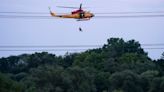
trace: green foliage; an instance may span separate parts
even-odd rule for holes
[[[10,79],[8,76],[1,73],[0,74],[0,92],[22,92],[22,86],[16,82]]]
[[[164,77],[157,77],[159,78],[154,78],[152,82],[150,87],[149,92],[164,92]]]
[[[120,38],[112,38],[107,40],[107,44],[106,44],[101,48],[89,50],[81,53],[77,53],[69,54],[67,53],[63,56],[57,56],[53,54],[50,54],[46,52],[30,54],[25,54],[17,56],[12,56],[5,58],[0,58],[0,92],[164,92],[164,53],[161,59],[157,60],[152,60],[148,57],[146,52],[142,49],[140,44],[134,40],[125,41]]]
[[[163,51],[161,59],[164,59],[164,53]]]
[[[94,79],[96,87],[98,92],[104,92],[108,90],[110,88],[108,88],[110,85],[110,83],[108,79],[110,77],[110,73],[108,72],[98,72],[95,76],[95,81]]]
[[[123,63],[134,64],[138,62],[141,63],[148,62],[149,61],[147,57],[145,55],[141,55],[136,53],[126,53],[124,54],[120,57],[118,61],[120,61],[120,63]]]
[[[102,50],[103,50],[104,55],[108,56],[106,57],[116,58],[114,57],[119,57],[125,53],[135,53],[143,55],[147,55],[148,54],[144,52],[139,43],[140,42],[134,42],[136,41],[132,40],[126,42],[122,39],[116,38],[112,38],[107,40],[108,43],[104,45]]]
[[[122,90],[118,89],[113,91],[111,92],[125,92]]]
[[[39,92],[95,92],[95,88],[93,83],[93,79],[92,78],[87,71],[78,67],[74,67],[66,69],[66,70],[61,67],[43,66],[39,67],[37,69],[31,70],[31,76],[25,80],[25,83],[29,83],[26,81],[29,81],[34,82],[32,88],[27,86],[26,89],[31,90],[33,87],[34,89],[32,89],[36,91]]]
[[[138,75],[129,70],[126,70],[122,72],[117,72],[111,75],[109,79],[110,80],[111,90],[114,91],[116,89],[121,89],[126,92],[143,92],[142,88],[141,87],[139,79],[140,81],[140,79]]]

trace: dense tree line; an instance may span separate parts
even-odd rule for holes
[[[164,92],[164,52],[162,55],[161,59],[157,60],[153,60],[148,57],[147,53],[143,50],[138,42],[134,40],[125,41],[120,38],[111,38],[107,40],[107,43],[101,48],[93,49],[80,53],[65,54],[64,56],[57,56],[53,54],[50,54],[46,52],[30,54],[25,54],[17,56],[12,56],[5,58],[0,58],[0,92]]]

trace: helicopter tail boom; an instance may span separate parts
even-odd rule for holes
[[[56,16],[56,14],[54,12],[50,12],[51,16]]]

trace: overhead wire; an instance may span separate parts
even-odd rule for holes
[[[153,18],[154,17],[155,18],[160,17],[164,17],[164,15],[128,15],[124,16],[126,15],[117,16],[113,16],[107,15],[109,16],[96,16],[93,18]],[[16,18],[16,19],[20,18],[18,19],[52,19],[56,17],[46,16],[29,16],[25,15],[27,16],[15,15],[0,15],[0,18],[14,19]],[[55,18],[58,19],[60,18]]]
[[[37,16],[29,15],[31,16],[25,15],[0,15],[0,18],[9,18],[7,19],[12,18],[16,19],[14,18],[25,19],[52,19],[54,17],[46,16]]]
[[[5,46],[0,46],[0,48],[68,48],[77,47],[75,48],[84,47],[100,47],[103,45],[27,45],[29,46],[25,45],[12,45],[14,46],[9,45],[11,46],[7,45]]]
[[[114,16],[94,16],[97,18],[146,18],[159,17],[164,17],[164,15],[120,15],[122,16],[118,15],[120,16],[116,15],[112,15]]]
[[[97,45],[0,45],[0,48],[62,48],[60,47],[65,48],[71,48],[69,47],[73,48],[71,47],[77,47],[75,48],[80,47],[101,47],[104,45],[99,45],[101,44]],[[164,46],[164,43],[153,43],[155,44],[152,43],[150,44],[139,44],[142,46]]]
[[[94,13],[95,14],[155,14],[159,13],[160,14],[164,13],[164,11],[142,11],[138,12],[140,11],[137,11],[133,12],[108,12]]]
[[[71,51],[85,51],[90,49],[0,49],[0,51],[58,51],[56,52],[63,51],[68,51],[66,52]],[[164,50],[164,48],[144,48],[142,49],[151,50]]]
[[[142,18],[157,17],[164,17],[164,11],[155,11],[153,12],[145,11],[143,12],[114,12],[98,13],[94,13],[95,15],[94,19],[95,18]],[[0,18],[7,18],[7,19],[11,18],[16,19],[14,18],[18,19],[16,18],[25,19],[51,19],[55,17],[51,17],[49,13],[47,12],[9,12],[3,11],[5,12],[0,12]],[[65,13],[58,13],[61,14],[67,14]],[[116,15],[113,15],[114,14]]]
[[[100,45],[0,45],[0,48],[16,48],[14,47],[18,48],[16,47],[20,48],[24,47],[22,48],[36,47],[51,47],[49,48],[53,47],[57,48],[56,47],[58,48],[59,47],[102,47],[103,45],[98,44]],[[149,44],[139,44],[142,46],[164,46],[164,43],[151,43]]]
[[[9,45],[3,46],[5,45],[1,46],[3,45],[0,46],[0,51],[83,51],[91,49],[101,48],[104,46],[102,45]],[[164,50],[164,45],[163,43],[159,43],[157,44],[141,44],[141,47],[143,47],[143,49],[150,50]]]
[[[164,13],[164,11],[130,11],[132,12],[128,11],[130,12],[98,12],[100,13],[95,12],[94,14],[141,14],[152,13],[150,14],[157,13]],[[21,12],[23,11],[15,12],[11,11],[7,12],[5,11],[1,11],[0,14],[49,14],[49,12]],[[61,14],[66,14],[64,13],[58,13]]]
[[[9,12],[3,11],[5,12],[0,12],[0,14],[49,14],[49,12],[12,12],[14,11]]]
[[[56,52],[63,51],[85,51],[90,49],[0,49],[0,51],[58,51]],[[164,48],[144,48],[142,49],[149,50],[164,50]]]

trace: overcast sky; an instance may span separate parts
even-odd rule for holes
[[[65,45],[102,45],[106,43],[107,39],[113,37],[117,37],[122,38],[127,41],[128,40],[134,39],[142,44],[157,43],[164,43],[164,17],[156,17],[152,18],[98,18],[94,18],[89,21],[78,22],[73,19],[38,19],[14,19],[0,18],[0,46],[9,45]],[[48,8],[50,5],[51,9],[57,13],[68,13],[73,10],[69,9],[64,9],[58,8],[55,6],[79,6],[81,2],[84,7],[91,7],[86,9],[92,12],[97,13],[106,12],[104,13],[117,12],[145,12],[164,11],[164,0],[1,0],[0,7],[0,12],[49,12]],[[161,50],[144,50],[148,52],[150,57],[154,59],[160,58],[161,55],[164,50],[160,49]],[[22,54],[28,52],[4,51],[0,51],[0,56],[6,56]],[[83,30],[83,32],[79,32],[78,29],[80,26]],[[60,53],[58,52],[52,52],[55,53]]]

